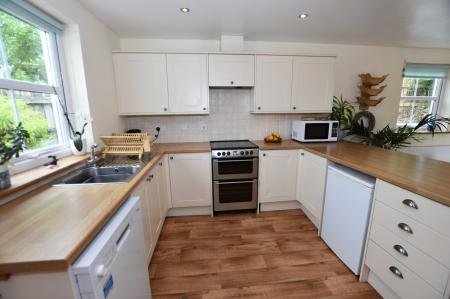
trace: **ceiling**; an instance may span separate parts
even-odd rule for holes
[[[246,40],[310,42],[317,43],[334,43],[391,46],[442,48],[450,48],[450,0],[299,0],[126,0],[78,0],[122,38],[171,38],[194,39],[220,39],[220,35],[243,35]],[[186,14],[180,12],[181,7],[188,7],[191,11]],[[310,16],[302,21],[298,15],[304,12]]]

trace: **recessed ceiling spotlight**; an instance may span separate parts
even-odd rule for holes
[[[190,9],[186,7],[182,7],[184,8],[180,8],[180,11],[183,13],[189,13],[190,11]]]
[[[309,15],[306,13],[301,13],[299,16],[300,19],[304,19],[308,18]]]

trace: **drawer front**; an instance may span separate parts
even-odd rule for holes
[[[430,257],[419,250],[409,243],[405,241],[377,223],[373,221],[370,233],[370,239],[387,252],[403,265],[407,267],[430,284],[438,291],[444,293],[447,283],[450,271]]]
[[[389,286],[392,290],[402,298],[415,299],[422,299],[426,298],[428,299],[443,298],[443,294],[436,291],[433,287],[395,259],[372,241],[369,241],[366,258],[366,263],[373,272],[382,279],[385,284]],[[394,271],[399,271],[397,276]]]
[[[377,180],[375,198],[389,206],[403,213],[417,221],[430,227],[440,233],[450,238],[450,207],[441,204],[416,194],[380,180]]]
[[[428,227],[393,209],[378,201],[375,201],[373,216],[373,221],[383,226],[398,236],[432,257],[445,266],[450,269],[450,239],[436,232]],[[411,233],[404,231],[407,229],[412,229]]]

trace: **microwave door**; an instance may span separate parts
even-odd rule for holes
[[[306,123],[305,126],[305,133],[304,135],[305,141],[313,141],[328,140],[329,136],[330,127],[331,127],[330,123],[326,122],[328,123]]]

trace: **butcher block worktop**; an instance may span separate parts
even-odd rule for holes
[[[327,143],[300,143],[290,140],[278,144],[272,143],[268,144],[263,141],[252,141],[256,144],[263,150],[302,149],[321,156],[331,161],[351,168],[367,174],[398,186],[448,206],[450,206],[450,163],[431,159],[420,156],[359,144],[347,142]]]
[[[159,160],[165,153],[185,153],[210,152],[209,142],[201,143],[182,143],[160,144],[155,146],[156,155],[142,170],[127,183],[88,185],[77,185],[45,186],[0,207],[0,278],[8,274],[49,271],[65,271],[107,222],[146,174]],[[303,149],[322,156],[334,162],[353,168],[424,196],[446,205],[450,207],[450,163],[438,161],[403,153],[390,151],[358,144],[343,142],[338,143],[302,144],[290,140],[277,144],[266,144],[262,141],[253,141],[263,150],[292,149]]]

